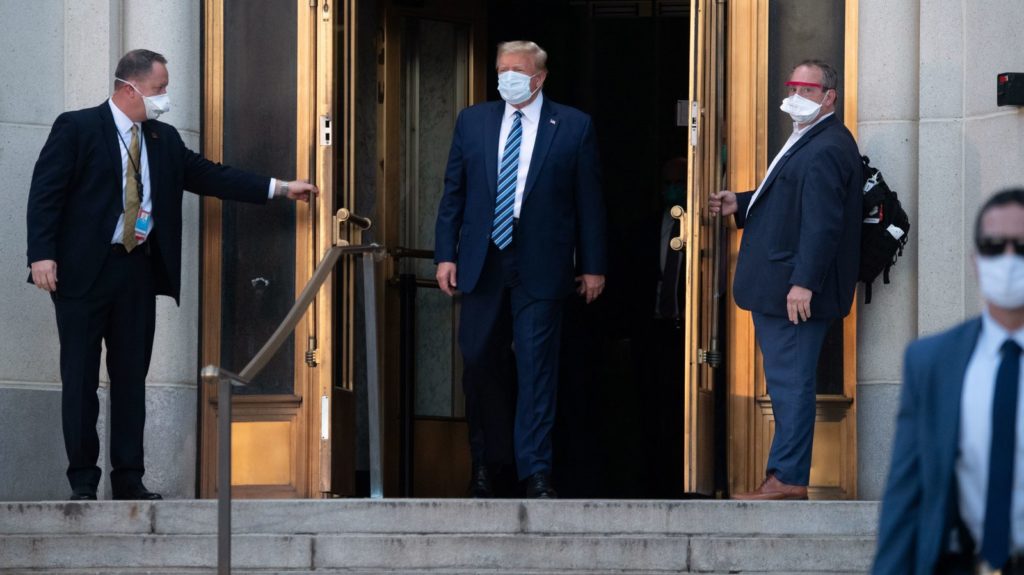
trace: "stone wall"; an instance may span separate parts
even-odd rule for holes
[[[1024,71],[1024,52],[1017,32],[1024,23],[1024,14],[1015,3],[998,0],[916,0],[912,1],[860,0],[858,109],[860,146],[899,194],[913,222],[908,250],[893,271],[891,286],[877,285],[871,305],[860,304],[858,348],[858,425],[860,498],[873,499],[881,497],[889,462],[901,376],[903,349],[911,339],[947,328],[979,312],[980,306],[971,257],[974,218],[981,201],[1007,185],[1024,185],[1024,113],[1018,108],[996,107],[996,76],[998,72]]]

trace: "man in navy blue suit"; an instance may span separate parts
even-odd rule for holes
[[[879,575],[1004,573],[1024,574],[1024,408],[1021,404],[1021,349],[1024,345],[1024,188],[1015,188],[995,193],[980,210],[975,225],[975,265],[984,302],[983,314],[942,333],[913,342],[906,350],[900,403],[888,482],[882,505],[876,558],[872,572]]]
[[[763,483],[754,492],[734,495],[736,499],[807,499],[816,403],[816,371],[820,351],[831,322],[850,313],[858,270],[863,178],[858,147],[852,136],[835,115],[838,75],[829,64],[811,59],[795,67],[786,83],[789,94],[780,107],[793,118],[793,133],[769,167],[765,178],[756,191],[737,193],[722,191],[711,195],[710,212],[735,216],[736,226],[743,229],[733,289],[736,304],[752,313],[756,336],[762,351],[767,388],[772,401],[775,431]]]
[[[435,262],[437,282],[447,295],[462,291],[459,343],[464,359],[464,388],[473,467],[470,492],[473,497],[493,497],[492,478],[497,470],[514,462],[519,480],[525,480],[527,497],[555,498],[550,479],[552,460],[551,430],[554,419],[563,304],[574,290],[591,303],[603,292],[606,264],[606,216],[600,185],[597,144],[592,123],[588,115],[544,98],[542,88],[547,75],[545,52],[533,42],[516,41],[499,44],[497,58],[498,88],[504,101],[478,104],[462,111],[457,119],[436,226]]]
[[[161,499],[143,486],[144,463],[145,385],[153,344],[156,294],[179,298],[180,280],[183,189],[224,199],[261,203],[274,196],[308,200],[317,188],[305,182],[285,182],[215,164],[186,148],[176,128],[155,119],[169,110],[167,61],[162,55],[148,50],[133,50],[122,57],[116,69],[112,96],[97,107],[63,113],[57,119],[35,165],[27,207],[27,258],[31,273],[28,281],[50,294],[55,308],[60,347],[63,434],[69,463],[67,473],[74,500],[95,500],[100,477],[97,392],[102,341],[106,344],[109,377],[111,486],[114,499]]]

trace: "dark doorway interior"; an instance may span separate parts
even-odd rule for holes
[[[607,10],[611,3],[579,0],[493,0],[488,3],[490,62],[500,41],[526,39],[539,43],[549,54],[545,97],[590,113],[596,125],[602,159],[604,192],[609,216],[609,270],[605,295],[588,307],[575,297],[567,309],[556,433],[555,482],[562,496],[593,498],[670,498],[683,496],[683,335],[678,319],[658,315],[658,288],[663,272],[664,192],[668,180],[679,179],[662,168],[673,158],[686,157],[685,127],[677,127],[676,102],[688,98],[689,16],[682,3],[633,2],[634,10]],[[489,65],[489,99],[498,99],[493,65]]]

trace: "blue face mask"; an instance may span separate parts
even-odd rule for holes
[[[532,97],[535,92],[531,90],[530,84],[533,77],[519,72],[511,71],[502,72],[498,77],[498,90],[502,98],[511,105],[517,105],[527,101]]]

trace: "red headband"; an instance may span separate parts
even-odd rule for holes
[[[788,81],[784,84],[787,86],[798,86],[813,87],[823,89],[822,85],[818,83],[814,83],[794,81]]]

